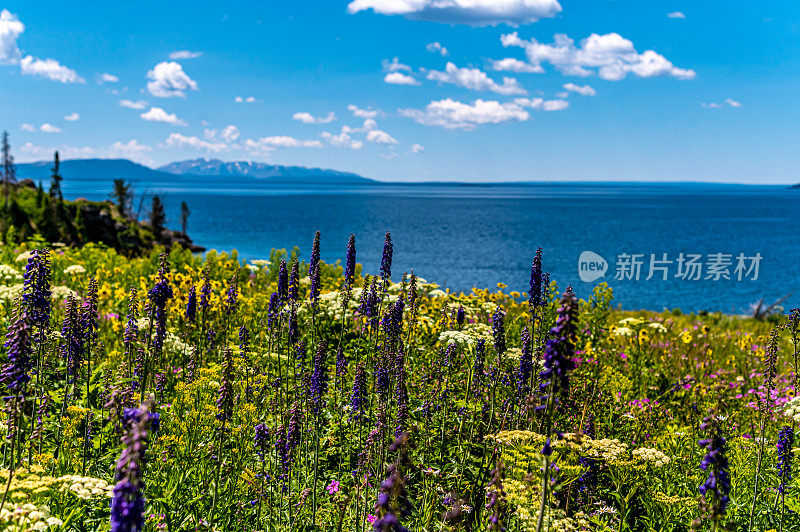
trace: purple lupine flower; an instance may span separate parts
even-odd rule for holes
[[[210,274],[210,267],[208,264],[204,267],[203,274],[203,284],[201,288],[200,294],[199,307],[200,311],[205,315],[210,306],[211,289]]]
[[[261,462],[264,462],[266,453],[269,445],[271,435],[268,426],[264,423],[260,423],[254,426],[254,446],[257,454]]]
[[[385,282],[389,280],[391,276],[391,271],[393,255],[393,245],[391,239],[391,234],[387,231],[385,235],[385,238],[382,256],[380,268],[380,274],[384,281]]]
[[[31,325],[41,329],[49,325],[51,309],[50,265],[49,250],[48,249],[33,250],[28,258],[23,278],[23,289],[22,300],[28,308],[28,314]]]
[[[491,512],[488,518],[488,530],[501,531],[506,530],[502,523],[506,508],[506,493],[502,482],[504,466],[503,461],[498,461],[495,468],[490,473],[492,477],[488,485],[487,491],[488,499],[485,508]]]
[[[728,460],[726,456],[726,442],[717,418],[713,414],[706,417],[701,424],[700,429],[709,433],[709,438],[698,441],[699,445],[707,450],[706,454],[701,461],[700,469],[707,472],[708,476],[705,482],[698,487],[699,492],[707,503],[711,502],[710,515],[712,519],[722,517],[726,512],[731,485]],[[713,497],[713,501],[708,500]]]
[[[309,263],[309,271],[312,271],[318,267],[320,262],[320,244],[321,234],[319,230],[316,230],[312,245],[312,249],[310,258]]]
[[[363,290],[361,297],[360,304],[357,311],[366,318],[371,326],[375,326],[378,320],[378,311],[380,300],[377,290],[377,286],[376,277],[373,277],[370,286],[369,290]]]
[[[299,261],[295,259],[292,263],[292,267],[289,282],[289,298],[293,301],[298,301],[299,297]]]
[[[286,266],[286,261],[282,259],[280,263],[277,284],[278,284],[277,289],[278,295],[281,301],[282,302],[286,302],[289,296],[288,289],[288,274]]]
[[[2,374],[0,374],[0,380],[11,392],[18,394],[23,391],[26,385],[31,379],[29,374],[33,368],[33,362],[31,357],[33,353],[32,344],[32,324],[26,306],[20,298],[15,303],[13,317],[6,336],[5,346],[7,351],[7,362],[2,368]]]
[[[533,368],[531,341],[530,334],[526,326],[521,333],[521,341],[522,345],[521,350],[520,363],[518,375],[518,392],[520,400],[524,399],[529,389],[529,382]]]
[[[324,405],[324,398],[327,391],[328,381],[328,372],[326,360],[327,356],[327,346],[325,341],[320,341],[314,360],[313,372],[311,377],[310,396],[312,404],[312,410],[315,414],[319,414]]]
[[[387,340],[390,344],[394,344],[399,340],[402,333],[404,303],[402,294],[395,303],[394,305],[390,306],[383,318],[382,321]]]
[[[784,493],[792,478],[793,443],[794,441],[794,431],[792,427],[787,425],[782,428],[779,434],[777,446],[777,461],[776,468],[778,472],[778,476],[780,480],[778,488],[779,493]]]
[[[240,352],[242,356],[246,361],[248,358],[250,347],[250,332],[244,324],[240,327],[239,334],[239,342]]]
[[[83,350],[83,339],[80,333],[79,319],[78,314],[78,305],[73,295],[69,294],[66,301],[64,318],[61,332],[64,343],[63,342],[61,353],[66,363],[68,375],[73,376],[77,373],[82,360]]]
[[[492,329],[493,333],[495,350],[498,355],[502,355],[506,350],[505,326],[504,321],[505,312],[499,305],[492,317]]]
[[[310,283],[309,300],[312,306],[315,306],[318,301],[320,291],[321,277],[320,254],[320,232],[316,231],[312,247],[311,256],[309,262],[309,271]]]
[[[270,296],[268,308],[268,326],[271,327],[280,310],[280,298],[278,292],[273,292]]]
[[[155,336],[153,342],[153,346],[154,352],[159,353],[161,352],[166,335],[167,330],[166,319],[166,307],[168,302],[173,296],[173,291],[166,277],[162,276],[160,279],[148,293],[148,298],[154,312],[155,330]]]
[[[197,301],[196,288],[193,284],[190,289],[187,297],[187,301],[185,313],[185,317],[190,324],[193,324],[195,322],[197,313]]]
[[[373,522],[373,532],[410,532],[407,528],[400,524],[399,518],[408,516],[411,512],[411,506],[406,488],[407,478],[402,474],[401,466],[409,466],[409,461],[407,455],[407,449],[409,437],[408,433],[403,433],[398,436],[390,447],[390,452],[398,452],[397,462],[389,466],[387,478],[381,484],[373,512],[379,517]]]
[[[231,278],[227,292],[226,301],[225,314],[229,316],[236,313],[238,306],[238,277],[236,273],[234,273]]]
[[[223,372],[216,403],[217,409],[216,418],[224,424],[232,418],[234,407],[234,394],[233,385],[234,375],[233,354],[231,348],[226,348],[224,354],[224,361]]]
[[[572,287],[568,286],[562,298],[555,327],[551,329],[550,333],[553,338],[548,341],[544,350],[543,361],[544,370],[539,374],[542,381],[540,386],[543,391],[549,389],[549,394],[556,398],[567,394],[569,386],[568,375],[575,367],[574,359],[578,316],[578,304],[572,292]]]
[[[125,408],[123,415],[123,423],[126,428],[122,441],[124,448],[116,465],[115,474],[116,484],[111,505],[111,515],[110,519],[112,532],[142,532],[144,525],[145,502],[143,473],[146,465],[146,453],[150,440],[150,434],[159,431],[159,414],[150,412],[149,405],[143,404],[139,409]]]
[[[292,307],[289,323],[289,327],[288,338],[289,344],[293,345],[299,341],[300,337],[300,333],[296,310],[295,307]]]
[[[278,477],[285,482],[291,465],[291,460],[287,437],[287,428],[281,426],[276,429],[275,448],[278,457],[278,461],[283,473]]]
[[[347,373],[348,361],[343,349],[339,347],[336,358],[336,376],[337,380],[341,380]]]
[[[536,252],[532,263],[530,277],[529,300],[529,306],[532,314],[538,308],[543,306],[543,286],[542,263],[542,249],[540,246]]]
[[[466,320],[466,312],[463,306],[459,304],[459,308],[457,309],[456,316],[456,321],[459,326],[463,326]]]
[[[361,363],[357,366],[354,378],[350,404],[351,410],[351,419],[359,419],[363,414],[368,403],[366,393],[367,395],[367,381],[364,363]]]
[[[348,240],[344,273],[345,283],[347,287],[350,287],[354,281],[355,277],[356,260],[355,235],[351,233]]]

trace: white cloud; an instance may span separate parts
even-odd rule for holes
[[[125,99],[119,100],[119,105],[122,107],[139,110],[145,109],[147,105],[147,102],[143,100],[134,101]]]
[[[669,18],[676,19],[684,19],[686,18],[685,14],[679,11],[674,11],[676,12],[671,12],[667,14],[668,19]]]
[[[526,91],[521,87],[516,79],[509,77],[503,77],[503,84],[498,84],[493,80],[482,70],[475,68],[459,68],[453,62],[448,62],[444,72],[433,70],[428,72],[426,79],[446,83],[451,83],[470,90],[489,91],[504,95],[511,95],[526,94]]]
[[[421,153],[425,151],[425,148],[421,145],[417,143],[416,143],[414,144],[413,144],[411,149],[413,153],[418,154],[416,153]]]
[[[384,82],[389,84],[404,85],[420,85],[420,82],[410,75],[406,75],[400,72],[389,72],[384,78]]]
[[[639,77],[670,76],[682,79],[693,79],[696,74],[694,70],[676,67],[663,56],[652,50],[647,50],[640,54],[636,51],[632,42],[616,33],[602,35],[592,34],[576,46],[574,40],[563,34],[556,34],[553,44],[540,43],[534,37],[527,41],[520,39],[517,32],[500,36],[504,47],[520,47],[524,49],[529,63],[535,68],[546,62],[551,64],[564,74],[584,77],[597,73],[603,80],[616,81],[624,79],[630,72]]]
[[[494,71],[507,71],[519,73],[541,73],[545,72],[541,65],[534,65],[515,58],[506,58],[499,60],[491,60]]]
[[[577,93],[583,96],[595,96],[597,91],[587,84],[587,85],[580,86],[573,83],[567,83],[562,86],[568,91]]]
[[[152,148],[146,145],[140,143],[135,139],[133,139],[126,143],[118,141],[114,143],[106,149],[106,154],[111,157],[125,158],[129,159],[143,161],[141,160],[149,161],[150,158],[142,157],[143,153],[151,152]]]
[[[719,104],[714,102],[710,102],[708,103],[704,103],[700,104],[704,107],[711,108],[719,108],[723,107]]]
[[[336,120],[335,114],[331,111],[326,116],[322,117],[316,117],[311,114],[307,112],[298,112],[294,114],[292,118],[295,120],[300,121],[306,124],[316,124],[314,123],[324,124],[329,123]]]
[[[255,97],[251,96],[245,97],[237,96],[234,101],[237,103],[253,103],[257,101]]]
[[[186,122],[180,119],[174,114],[166,112],[165,110],[159,107],[151,107],[147,112],[140,114],[141,118],[147,121],[161,122],[173,125],[186,126]]]
[[[225,141],[229,143],[236,141],[239,137],[240,133],[237,127],[233,125],[229,125],[223,129],[220,134],[221,138]]]
[[[347,147],[353,149],[361,149],[363,146],[363,142],[359,140],[354,140],[347,131],[353,131],[347,127],[343,127],[341,132],[337,135],[327,132],[323,132],[320,136],[333,146],[342,147]]]
[[[20,126],[23,131],[27,131],[30,132],[35,131],[35,126],[31,124],[27,123],[24,123]]]
[[[464,24],[476,26],[507,24],[514,26],[534,22],[541,18],[553,17],[561,11],[561,7],[557,0],[352,0],[348,6],[348,12],[353,13],[370,9],[377,13],[388,15],[402,15],[410,19],[433,21],[451,24]]]
[[[20,61],[21,54],[16,41],[18,36],[24,32],[25,26],[16,16],[4,8],[0,13],[0,64],[16,64]]]
[[[545,100],[541,98],[518,98],[514,100],[517,105],[537,110],[550,111],[559,111],[568,108],[569,102],[565,100]]]
[[[741,107],[742,105],[741,103],[735,100],[729,98],[724,101],[729,105],[729,106],[737,108]]]
[[[208,128],[204,129],[204,138],[207,140],[211,140],[215,138],[219,130],[215,129],[206,129]]]
[[[73,122],[79,120],[80,116],[76,111],[72,113],[64,116],[63,119],[67,121]]]
[[[55,126],[48,123],[44,123],[39,127],[40,131],[47,133],[59,133],[63,130]]]
[[[433,42],[426,45],[426,49],[430,52],[434,53],[438,53],[444,57],[450,54],[446,48],[438,42]]]
[[[176,60],[188,59],[197,58],[203,54],[200,52],[194,52],[187,50],[178,50],[180,51],[175,51],[169,54],[169,59]]]
[[[399,142],[390,135],[384,131],[376,129],[372,129],[366,133],[366,140],[371,143],[388,144],[396,144]]]
[[[411,72],[412,68],[409,66],[399,62],[399,57],[394,57],[391,61],[387,60],[382,60],[382,65],[384,69],[389,72],[406,71]]]
[[[164,61],[157,64],[152,70],[148,71],[147,76],[149,80],[147,86],[148,91],[154,96],[162,98],[173,97],[185,97],[185,90],[197,90],[197,83],[186,74],[179,63],[172,61],[168,62]]]
[[[171,147],[190,148],[216,153],[229,150],[230,148],[227,144],[220,142],[217,143],[205,141],[194,136],[185,136],[179,133],[171,133],[166,140],[166,144]]]
[[[357,106],[353,104],[349,104],[348,109],[355,117],[362,118],[373,118],[383,115],[382,111],[378,110],[366,109],[362,109]]]
[[[244,144],[244,148],[252,152],[267,152],[276,148],[323,148],[323,143],[317,140],[300,140],[290,136],[280,135],[275,136],[269,136],[260,138],[256,140],[250,139],[245,140]]]
[[[19,151],[24,154],[30,159],[50,158],[57,149],[63,159],[77,159],[91,157],[118,158],[126,158],[144,164],[152,164],[153,160],[144,154],[152,151],[151,147],[144,145],[134,139],[126,143],[118,141],[107,147],[94,148],[90,147],[77,147],[68,145],[50,146],[38,146],[29,142],[20,147]]]
[[[119,79],[117,76],[107,73],[102,73],[99,77],[99,82],[102,83],[115,83],[119,81]]]
[[[54,81],[58,81],[64,83],[85,83],[84,79],[77,75],[75,71],[64,66],[54,59],[40,59],[29,55],[21,59],[20,64],[21,70],[23,75],[27,75],[44,77]]]
[[[727,98],[724,103],[733,108],[739,108],[743,105],[739,102],[730,98]],[[718,103],[714,102],[709,102],[707,103],[702,103],[701,106],[708,108],[718,109],[723,107],[723,104]]]
[[[400,114],[413,119],[420,124],[436,126],[452,129],[474,130],[478,125],[489,124],[495,124],[510,121],[527,121],[530,113],[516,103],[501,103],[493,100],[487,101],[479,99],[470,104],[448,99],[433,101],[428,104],[424,110],[414,109],[400,109]]]

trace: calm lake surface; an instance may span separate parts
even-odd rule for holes
[[[179,227],[181,200],[190,205],[189,235],[207,249],[238,250],[241,259],[267,258],[271,248],[301,247],[301,256],[307,259],[315,230],[322,231],[321,257],[329,263],[343,258],[349,233],[355,233],[358,258],[366,273],[377,272],[385,230],[391,231],[394,243],[393,278],[413,269],[418,275],[457,291],[506,283],[510,290],[527,291],[531,259],[537,247],[543,247],[545,269],[562,288],[572,282],[578,295],[586,298],[594,285],[606,279],[614,289],[615,301],[624,308],[659,310],[678,307],[687,312],[702,310],[741,313],[762,297],[770,302],[792,293],[782,305],[787,309],[800,305],[800,191],[777,186],[674,184],[606,184],[442,185],[438,184],[298,187],[293,185],[271,185],[250,179],[188,181],[176,176],[175,182],[133,183],[138,195],[160,194],[166,204],[170,227]],[[66,179],[63,184],[67,198],[106,199],[112,183]],[[578,261],[582,251],[592,251],[607,261],[605,276],[591,282],[580,281]],[[700,273],[678,263],[682,252],[685,261],[695,254]],[[650,280],[651,254],[659,261]],[[638,281],[633,265],[641,262]],[[624,279],[614,279],[621,267]]]

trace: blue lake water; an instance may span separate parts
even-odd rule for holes
[[[762,297],[770,302],[791,293],[782,306],[788,309],[800,305],[800,191],[774,186],[675,184],[554,183],[482,186],[427,184],[323,187],[271,186],[257,180],[203,181],[191,183],[177,176],[174,182],[133,183],[139,195],[159,193],[166,204],[170,227],[178,228],[180,201],[186,201],[191,209],[188,232],[199,245],[220,250],[237,249],[241,258],[266,258],[271,248],[300,247],[303,258],[308,256],[314,231],[322,231],[321,257],[330,263],[343,258],[349,233],[355,233],[359,260],[368,274],[377,271],[385,230],[391,231],[394,243],[393,278],[413,269],[420,276],[457,291],[506,283],[510,290],[527,291],[531,260],[537,247],[544,248],[544,267],[562,288],[571,282],[581,298],[589,295],[594,284],[606,280],[614,289],[616,303],[626,309],[659,310],[678,307],[685,311],[707,310],[740,313]],[[68,179],[63,182],[66,197],[107,198],[111,183]],[[606,275],[588,284],[579,278],[578,256],[589,249],[607,261]],[[700,269],[678,272],[681,252],[685,262],[693,254]],[[618,263],[632,265],[641,262],[637,281],[635,268],[622,267],[623,279],[617,281]],[[648,281],[652,253],[660,262]]]

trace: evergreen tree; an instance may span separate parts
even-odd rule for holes
[[[111,197],[117,206],[121,217],[128,217],[130,214],[133,197],[133,192],[132,185],[123,179],[115,179],[113,182],[113,187]]]
[[[9,206],[10,188],[12,184],[16,182],[16,172],[14,162],[14,158],[11,151],[8,132],[4,130],[2,141],[3,188],[6,210]]]
[[[183,234],[187,234],[187,224],[188,218],[191,213],[186,202],[184,200],[181,204],[181,230]]]
[[[160,240],[165,227],[166,217],[163,205],[158,195],[153,195],[150,213],[150,226],[156,240]]]
[[[56,151],[54,155],[54,165],[52,169],[50,189],[49,190],[49,194],[50,198],[54,199],[59,203],[63,202],[63,197],[61,187],[62,176],[59,174],[60,160],[58,151]]]
[[[38,210],[41,210],[43,206],[44,202],[44,193],[42,184],[41,180],[40,180],[37,187],[36,198],[36,206]]]

